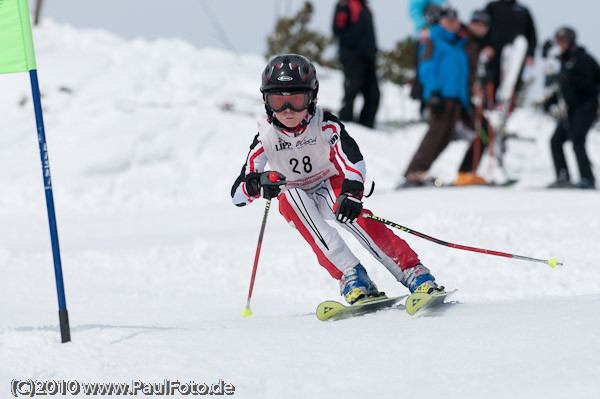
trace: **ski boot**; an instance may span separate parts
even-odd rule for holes
[[[353,304],[360,300],[362,300],[373,297],[383,296],[385,294],[379,292],[376,286],[369,277],[366,271],[362,265],[358,263],[358,265],[345,271],[340,280],[340,292],[341,294],[349,304]]]
[[[557,174],[557,180],[546,187],[549,188],[572,188],[574,185],[570,182],[570,178],[567,170],[563,169],[561,169]]]
[[[483,185],[487,184],[486,180],[480,176],[475,173],[465,172],[459,172],[456,180],[454,183],[455,186],[479,185]]]
[[[411,268],[404,270],[404,275],[401,281],[402,284],[408,288],[411,293],[419,292],[432,293],[434,290],[441,291],[445,290],[443,286],[439,287],[435,282],[435,278],[430,274],[430,270],[420,263]]]
[[[547,188],[553,188],[551,189],[558,188],[572,188],[575,186],[567,179],[557,179],[556,181],[548,185]]]
[[[576,184],[575,185],[576,188],[583,189],[589,189],[594,190],[595,188],[595,181],[590,179],[582,178],[580,182]]]

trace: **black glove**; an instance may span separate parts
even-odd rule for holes
[[[548,99],[544,101],[542,105],[544,112],[549,113],[552,105],[550,100]]]
[[[262,197],[269,200],[270,199],[275,198],[280,194],[282,186],[286,184],[286,180],[285,176],[277,172],[269,171],[260,173],[254,172],[246,175],[245,180],[247,193],[252,197],[260,196],[262,190]]]
[[[542,58],[546,59],[549,53],[549,52],[553,45],[553,41],[550,39],[549,39],[545,41],[542,48]]]
[[[431,97],[429,99],[429,104],[431,111],[435,116],[439,117],[443,114],[444,110],[444,100],[440,97],[440,93],[436,91],[432,93]]]
[[[334,205],[336,219],[342,223],[353,222],[356,220],[362,211],[363,207],[362,202],[359,198],[355,197],[350,194],[341,194],[337,199]]]
[[[260,185],[262,189],[263,198],[269,200],[278,196],[281,192],[282,186],[286,185],[286,177],[282,174],[278,172],[270,171],[266,171],[261,174]]]
[[[245,181],[246,191],[250,197],[256,197],[259,195],[260,191],[260,177],[261,173],[252,172],[245,176]]]
[[[342,223],[353,222],[358,218],[362,211],[363,207],[361,199],[364,190],[364,186],[361,182],[345,179],[342,185],[342,194],[337,199],[334,208],[336,219]]]
[[[550,87],[554,84],[559,82],[559,75],[551,70],[545,72],[544,81],[544,86],[546,87]]]
[[[557,103],[558,98],[557,93],[553,93],[553,94],[545,98],[542,104],[543,111],[544,110],[548,114],[553,104]]]

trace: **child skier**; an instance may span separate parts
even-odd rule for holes
[[[340,280],[340,293],[350,305],[360,300],[382,295],[368,276],[366,271],[335,229],[325,221],[331,220],[348,231],[410,291],[429,292],[439,289],[434,278],[408,244],[379,222],[361,217],[363,213],[372,214],[362,204],[366,167],[358,145],[347,133],[344,126],[336,116],[316,105],[319,85],[314,65],[302,55],[289,54],[276,56],[268,64],[263,72],[261,90],[268,118],[259,123],[259,131],[252,143],[245,163],[231,190],[233,202],[236,206],[245,206],[261,196],[267,199],[278,197],[280,212],[290,225],[296,228],[315,253],[319,263],[336,279]],[[285,186],[262,177],[267,164],[286,179]]]

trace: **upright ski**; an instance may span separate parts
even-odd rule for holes
[[[512,44],[504,47],[501,56],[502,71],[500,84],[497,91],[498,100],[505,104],[511,102],[518,82],[520,73],[526,57],[528,45],[528,42],[524,35],[519,35],[514,40]]]
[[[501,81],[497,91],[497,97],[501,105],[500,114],[494,125],[494,143],[489,145],[496,147],[493,150],[495,154],[498,165],[505,175],[507,179],[511,179],[504,166],[503,157],[505,150],[507,136],[506,131],[507,120],[512,111],[514,105],[516,89],[526,56],[528,47],[528,42],[524,35],[519,35],[514,40],[512,44],[504,47],[501,56]]]

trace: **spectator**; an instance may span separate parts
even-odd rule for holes
[[[360,124],[370,128],[374,128],[375,118],[379,105],[380,94],[376,74],[376,58],[377,48],[372,13],[365,0],[340,0],[336,6],[333,25],[333,33],[339,40],[339,59],[342,65],[344,73],[344,88],[345,92],[342,107],[339,116],[342,121],[353,121],[353,109],[356,96],[361,93],[364,99],[364,104],[358,120]]]
[[[490,17],[491,25],[488,33],[485,39],[486,47],[483,51],[490,59],[488,66],[489,79],[493,82],[495,88],[498,89],[501,78],[501,57],[503,48],[507,45],[511,44],[517,36],[524,35],[528,42],[528,47],[525,61],[525,65],[533,66],[535,49],[537,44],[537,40],[536,31],[533,20],[529,11],[525,6],[518,4],[516,0],[498,0],[490,2],[486,7],[485,11]],[[521,85],[519,81],[517,88]]]
[[[409,0],[409,14],[415,25],[414,38],[420,42],[424,42],[429,36],[429,28],[437,23],[439,19],[439,13],[443,4],[447,1],[445,0]]]
[[[581,47],[576,44],[576,32],[567,26],[557,30],[555,37],[556,43],[560,50],[559,58],[561,65],[557,78],[557,90],[544,103],[544,109],[548,112],[553,104],[558,104],[561,109],[561,116],[551,140],[551,147],[557,180],[548,187],[555,188],[572,187],[563,149],[563,145],[567,140],[571,140],[577,161],[580,174],[580,180],[574,187],[585,189],[595,189],[595,180],[585,146],[586,136],[596,118],[598,109],[598,93],[597,86],[600,80],[600,68],[596,60]]]
[[[452,139],[456,123],[461,116],[462,108],[469,108],[468,77],[468,60],[464,48],[466,39],[458,34],[461,27],[456,10],[452,8],[443,8],[439,23],[431,28],[431,35],[425,44],[423,56],[419,66],[420,81],[423,86],[423,99],[427,104],[429,112],[429,129],[412,159],[405,173],[405,186],[420,186],[428,183],[426,172]]]
[[[479,114],[471,112],[477,107],[471,103],[470,112],[464,111],[462,121],[468,128],[475,131],[475,138],[471,144],[460,166],[455,185],[459,186],[477,184],[486,184],[485,179],[478,175],[476,171],[486,146],[487,142],[487,133],[489,130],[489,123],[479,109]],[[464,27],[467,37],[467,41],[464,48],[469,60],[469,70],[468,89],[471,96],[475,95],[475,86],[483,85],[481,81],[484,75],[481,70],[486,62],[486,56],[481,53],[482,44],[482,40],[488,32],[490,24],[490,17],[485,11],[477,10],[472,13],[470,22]],[[479,98],[482,106],[483,99]]]
[[[423,49],[423,45],[430,34],[430,27],[438,23],[441,11],[441,7],[445,0],[409,0],[409,14],[415,25],[414,38],[418,44],[415,46],[414,65],[416,73],[411,83],[411,90],[410,95],[412,99],[421,101],[420,114],[422,115],[426,104],[422,101],[423,88],[419,80],[418,71],[418,65]]]

